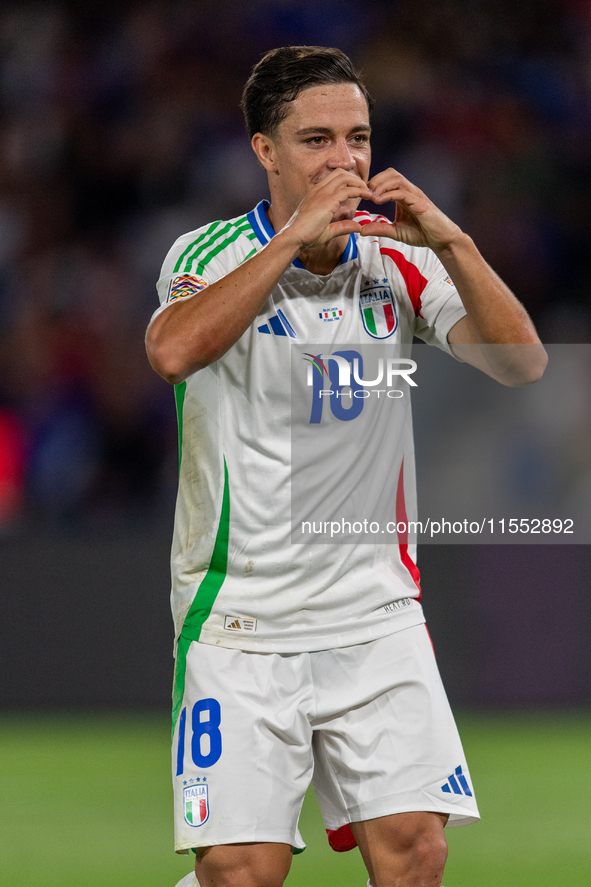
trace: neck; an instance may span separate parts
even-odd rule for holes
[[[340,263],[348,243],[349,235],[347,234],[332,239],[321,245],[301,250],[297,257],[306,270],[318,275],[326,275],[331,273]],[[294,212],[283,211],[279,202],[275,200],[267,210],[267,215],[275,233],[281,230],[292,216]]]
[[[326,275],[331,273],[340,263],[348,243],[349,235],[347,234],[333,239],[320,246],[310,248],[303,250],[298,254],[298,258],[306,269],[312,273],[319,275]]]

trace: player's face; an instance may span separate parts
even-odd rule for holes
[[[288,209],[293,212],[311,187],[339,167],[360,176],[364,181],[368,181],[371,157],[369,117],[367,103],[357,85],[346,83],[315,86],[301,92],[290,106],[290,114],[280,123],[274,140],[274,169],[270,170],[275,198],[280,194]],[[352,218],[360,199],[353,199],[343,204],[333,220]]]

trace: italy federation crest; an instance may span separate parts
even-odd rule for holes
[[[197,827],[203,825],[209,817],[209,809],[208,788],[208,784],[198,784],[183,788],[184,816],[186,822],[191,826]]]
[[[362,279],[359,298],[360,311],[364,327],[371,337],[379,339],[388,338],[396,329],[398,325],[398,319],[392,291],[387,278],[372,278],[370,279]]]

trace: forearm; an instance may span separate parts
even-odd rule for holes
[[[456,356],[479,368],[503,384],[510,386],[530,384],[540,379],[547,364],[547,355],[538,337],[534,326],[526,311],[509,289],[485,261],[469,237],[463,234],[451,246],[436,252],[454,282],[468,315],[449,332],[448,340]]]
[[[280,278],[299,250],[299,244],[288,234],[283,233],[273,238],[263,250],[215,283],[191,297],[172,303],[155,315],[148,328],[146,336],[146,348],[151,365],[166,381],[177,384],[222,356],[242,335],[251,324]]]
[[[486,262],[469,236],[464,233],[449,246],[437,252],[438,257],[448,272],[459,293],[480,344],[539,344],[540,342],[534,326],[525,309],[499,277]]]

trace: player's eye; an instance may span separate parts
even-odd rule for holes
[[[322,136],[315,136],[317,137],[312,137],[306,140],[307,145],[308,144],[320,144],[324,141],[324,137]]]
[[[353,137],[353,141],[358,144],[363,144],[369,142],[369,136],[366,134],[355,134]]]

